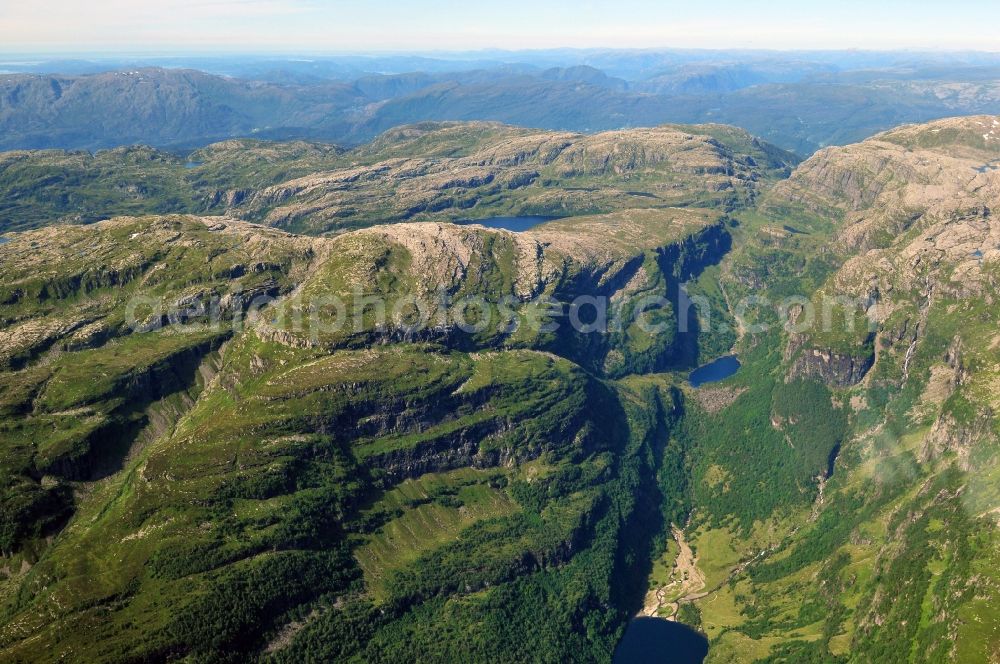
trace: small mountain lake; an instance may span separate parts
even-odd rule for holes
[[[711,383],[723,380],[735,374],[741,366],[741,364],[736,356],[731,355],[719,358],[692,371],[689,375],[689,381],[692,387],[697,388],[704,384]]]
[[[9,239],[5,237],[1,236],[0,237],[0,244],[2,244],[10,241],[9,240]]]
[[[557,218],[558,217],[540,216],[511,216],[509,217],[498,217],[482,219],[468,220],[464,220],[456,222],[461,225],[481,225],[490,228],[503,229],[515,232],[521,232],[526,231],[534,227]]]
[[[613,656],[613,664],[701,664],[707,655],[709,648],[708,641],[703,635],[688,627],[679,623],[659,618],[639,617],[631,621]]]
[[[203,162],[194,161],[190,161],[183,164],[185,169],[192,169],[197,168],[203,165]]]

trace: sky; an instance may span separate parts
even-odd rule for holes
[[[214,52],[353,53],[573,47],[660,48],[859,49],[982,50],[1000,52],[1000,0],[768,0],[688,0],[684,1],[622,0],[599,2],[588,0],[507,0],[503,2],[436,0],[115,0],[0,0],[0,51],[43,53],[209,53]]]

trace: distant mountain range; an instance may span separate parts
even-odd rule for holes
[[[125,61],[0,62],[0,92],[0,149],[102,149],[138,143],[171,148],[194,148],[224,139],[248,136],[360,144],[395,126],[422,121],[489,120],[553,130],[594,131],[671,123],[721,122],[741,126],[781,147],[807,156],[822,146],[854,142],[896,125],[961,114],[1000,112],[1000,59],[988,55],[922,56],[911,54],[841,54],[582,52],[488,53],[440,58],[412,57],[300,59],[160,59],[135,65]]]

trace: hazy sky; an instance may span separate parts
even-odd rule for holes
[[[378,0],[90,0],[0,0],[0,51],[65,52],[98,51],[162,52],[273,51],[292,53],[558,47],[740,47],[780,49],[903,48],[1000,51],[1000,0],[769,0],[689,0],[682,2],[643,0],[590,1],[586,0],[428,1]]]

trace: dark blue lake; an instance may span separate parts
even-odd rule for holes
[[[739,360],[734,356],[724,356],[700,367],[690,373],[689,378],[690,384],[696,388],[704,384],[720,381],[725,379],[735,374],[741,366]]]
[[[682,624],[658,618],[641,617],[631,621],[613,656],[613,664],[701,664],[707,655],[709,648],[707,639],[701,634]]]
[[[470,220],[455,222],[462,225],[478,224],[490,228],[504,229],[515,232],[521,232],[526,231],[536,226],[556,218],[557,217],[539,216],[513,216],[509,217],[497,217],[484,219]]]

